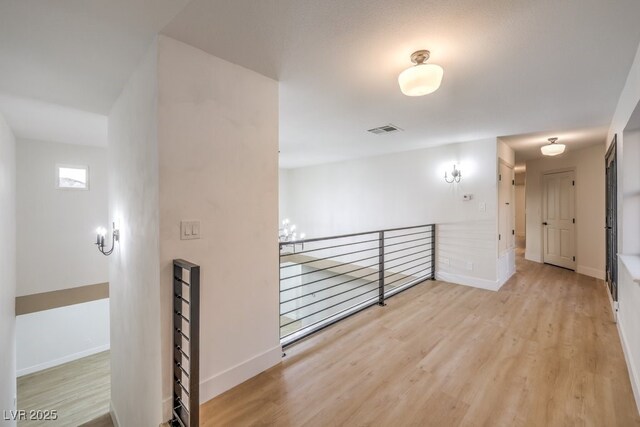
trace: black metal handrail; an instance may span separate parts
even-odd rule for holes
[[[323,328],[374,304],[385,306],[385,299],[426,280],[435,279],[435,254],[436,228],[435,224],[422,225],[348,234],[280,243],[280,334],[282,346],[287,346]]]
[[[173,263],[173,347],[173,418],[170,424],[175,427],[195,427],[199,425],[199,355],[200,269],[198,265],[177,258]]]

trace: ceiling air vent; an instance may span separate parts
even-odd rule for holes
[[[395,132],[402,131],[402,129],[392,124],[382,126],[378,127],[367,130],[369,132],[375,134],[385,134]]]

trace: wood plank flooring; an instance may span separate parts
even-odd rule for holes
[[[107,351],[18,378],[18,408],[22,410],[58,410],[58,420],[44,421],[31,420],[18,422],[18,426],[22,427],[43,426],[51,427],[56,426],[77,426],[89,422],[89,426],[104,427],[111,426],[110,418],[106,419],[103,415],[109,412],[110,390],[110,367],[109,352]]]
[[[372,307],[319,333],[311,338],[288,349],[282,363],[206,403],[201,406],[201,426],[250,426],[254,425],[311,426],[640,426],[640,416],[634,402],[626,366],[604,285],[601,281],[558,268],[526,261],[519,256],[516,275],[498,293],[440,282],[426,282],[389,299],[387,308]]]

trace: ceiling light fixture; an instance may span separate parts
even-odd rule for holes
[[[411,56],[411,60],[415,65],[407,69],[400,73],[398,80],[402,93],[408,96],[421,96],[429,94],[437,90],[440,86],[443,75],[443,69],[438,65],[426,63],[430,56],[429,50],[420,50],[415,52]]]
[[[543,155],[548,156],[555,156],[561,154],[565,151],[566,146],[563,144],[555,144],[558,139],[557,137],[547,139],[549,140],[549,144],[541,147],[541,151]]]

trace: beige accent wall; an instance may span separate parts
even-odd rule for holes
[[[109,282],[95,284],[53,291],[16,297],[15,302],[15,311],[16,315],[22,315],[62,307],[89,302],[101,299],[109,298]]]
[[[605,147],[603,143],[598,145],[575,151],[569,147],[565,154],[554,157],[549,157],[528,161],[526,167],[526,181],[527,185],[526,196],[526,258],[541,263],[543,259],[542,222],[542,177],[544,173],[569,168],[576,168],[576,252],[577,272],[602,279],[604,278],[605,262],[605,174],[604,165]]]

